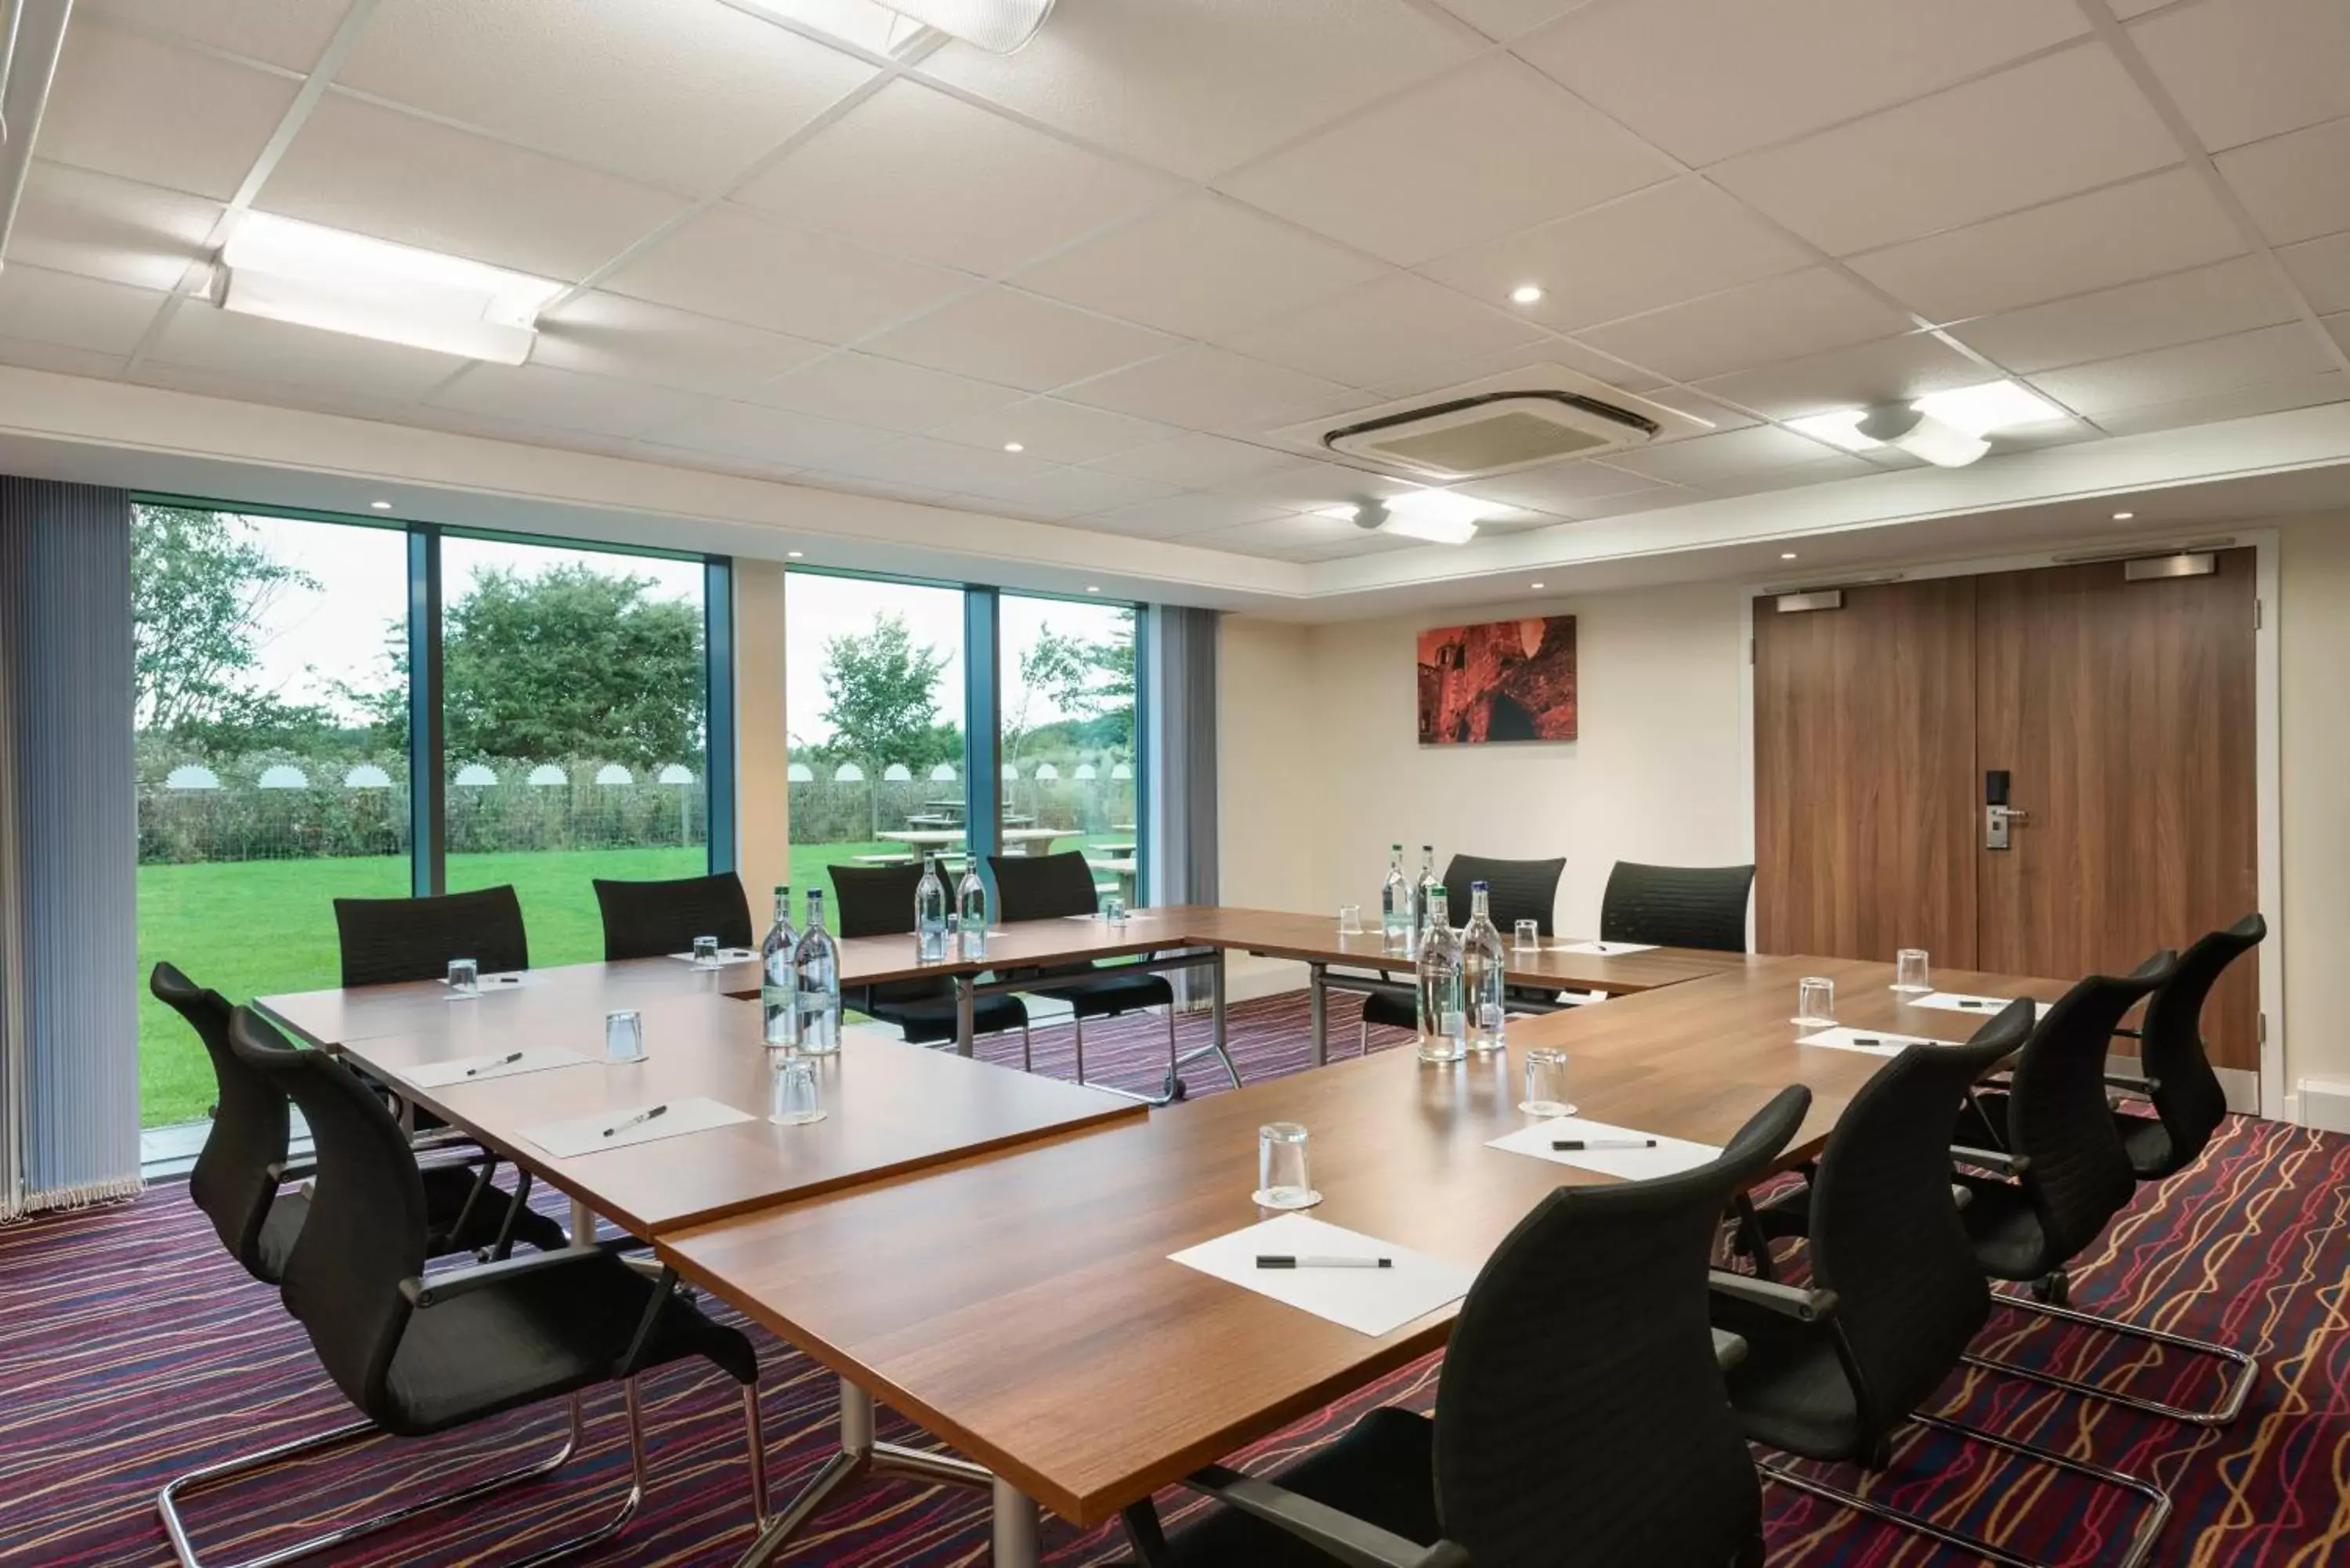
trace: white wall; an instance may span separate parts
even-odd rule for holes
[[[1322,906],[1317,783],[1327,776],[1315,763],[1321,735],[1312,670],[1313,639],[1321,628],[1229,616],[1222,621],[1218,654],[1218,902],[1241,907],[1304,910]],[[1263,994],[1304,984],[1304,971],[1298,966],[1235,956],[1229,961],[1228,984],[1234,996]]]
[[[733,566],[733,602],[737,849],[739,870],[751,904],[754,928],[764,932],[772,909],[771,888],[789,880],[788,747],[785,722],[785,569],[782,564],[743,557]]]
[[[2343,960],[2350,950],[2350,514],[2302,519],[2280,529],[2279,680],[2283,919],[2267,911],[2289,948],[2263,954],[2264,962],[2282,962],[2287,1021],[2285,1083],[2299,1096],[2309,1080],[2342,1080],[2340,1093],[2350,1096],[2350,987]],[[2320,1095],[2303,1115],[2340,1122],[2347,1106]]]

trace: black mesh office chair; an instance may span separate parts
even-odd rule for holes
[[[2000,1293],[1996,1303],[2219,1359],[2240,1372],[2215,1408],[2201,1411],[2126,1394],[2036,1368],[1968,1357],[1969,1362],[2140,1411],[2198,1425],[2225,1425],[2241,1413],[2257,1375],[2257,1362],[2243,1352],[2069,1308],[2068,1265],[2131,1199],[2137,1180],[2106,1095],[2106,1059],[2112,1034],[2128,1010],[2172,980],[2178,954],[2165,950],[2126,977],[2089,975],[2051,1007],[2016,1061],[2008,1092],[1999,1105],[2005,1116],[2003,1148],[1962,1146],[1954,1151],[1961,1161],[2000,1176],[1960,1175],[1970,1197],[1962,1212],[1978,1260],[1991,1278],[2031,1283],[2030,1298]],[[1972,1107],[1959,1119],[1961,1132],[1979,1118]]]
[[[187,1020],[204,1047],[215,1077],[217,1098],[205,1142],[190,1174],[190,1198],[210,1220],[224,1248],[255,1279],[276,1284],[311,1206],[307,1192],[281,1190],[286,1182],[308,1180],[316,1168],[291,1161],[288,1099],[279,1085],[236,1057],[228,1040],[233,1006],[217,992],[198,986],[167,961],[151,972],[151,992]],[[468,1251],[504,1258],[517,1240],[545,1251],[567,1244],[560,1225],[529,1209],[530,1174],[519,1171],[514,1192],[493,1185],[495,1158],[475,1151],[452,1163],[421,1164],[430,1256]]]
[[[1455,854],[1445,870],[1443,885],[1448,890],[1458,889],[1463,898],[1473,882],[1487,883],[1491,918],[1505,936],[1513,934],[1517,920],[1534,919],[1543,938],[1553,936],[1556,890],[1565,862],[1564,857],[1543,860],[1518,860]],[[1364,981],[1359,988],[1366,992],[1358,1033],[1358,1054],[1367,1053],[1367,1028],[1376,1025],[1415,1030],[1417,1014],[1414,987],[1384,981]],[[1540,1012],[1557,1011],[1560,1005],[1555,993],[1514,987],[1508,992],[1512,1012]],[[1465,904],[1450,911],[1465,925],[1468,911]]]
[[[836,896],[838,933],[843,939],[913,933],[915,927],[914,898],[924,868],[919,865],[828,867]],[[899,1027],[908,1043],[926,1045],[956,1043],[957,1009],[954,981],[942,974],[845,990],[844,1005]],[[998,993],[973,997],[973,1034],[1021,1032],[1024,1071],[1032,1068],[1030,1023],[1025,1006],[1016,995]]]
[[[1615,864],[1603,897],[1600,940],[1742,953],[1747,950],[1746,913],[1755,870],[1752,865],[1710,867],[1665,867],[1619,861]]]
[[[158,1506],[182,1564],[200,1568],[179,1507],[192,1493],[373,1436],[430,1437],[553,1397],[569,1398],[570,1437],[553,1457],[352,1523],[258,1561],[276,1563],[342,1544],[387,1526],[551,1472],[567,1461],[582,1435],[582,1392],[612,1380],[623,1383],[632,1481],[619,1512],[591,1531],[531,1554],[526,1563],[548,1563],[616,1533],[636,1511],[647,1482],[638,1373],[694,1355],[708,1358],[742,1385],[756,1514],[765,1514],[764,1455],[756,1404],[756,1356],[741,1333],[709,1322],[684,1298],[641,1277],[604,1247],[565,1250],[427,1276],[423,1191],[403,1135],[371,1091],[338,1062],[320,1052],[296,1050],[249,1009],[236,1009],[231,1025],[232,1050],[290,1096],[312,1128],[320,1170],[316,1199],[284,1272],[283,1297],[331,1379],[365,1418],[334,1430],[213,1466],[168,1485]]]
[[[713,936],[722,948],[748,949],[757,944],[745,894],[737,874],[726,872],[702,877],[652,881],[592,880],[605,933],[605,958],[608,961],[657,957],[690,951],[696,937]]]
[[[1155,1006],[1166,1009],[1169,1068],[1162,1095],[1142,1097],[1160,1105],[1184,1096],[1181,1064],[1199,1054],[1215,1054],[1235,1087],[1241,1085],[1237,1071],[1223,1048],[1211,1044],[1185,1056],[1180,1050],[1173,987],[1163,974],[1131,965],[1076,965],[1035,970],[1030,993],[1066,1002],[1073,1012],[1076,1079],[1084,1083],[1084,1021]],[[998,914],[1007,922],[1096,914],[1099,907],[1093,869],[1079,851],[1038,856],[990,856],[989,866],[996,885]],[[1007,971],[1006,979],[1021,977]]]
[[[1751,1119],[1713,1163],[1672,1177],[1639,1183],[1561,1187],[1541,1201],[1494,1251],[1463,1303],[1443,1366],[1433,1421],[1396,1408],[1372,1411],[1338,1441],[1263,1480],[1213,1466],[1189,1482],[1229,1505],[1168,1539],[1148,1502],[1126,1511],[1128,1536],[1149,1568],[1326,1568],[1329,1563],[1444,1568],[1762,1568],[1760,1490],[1750,1454],[1726,1401],[1704,1283],[1720,1214],[1730,1195],[1761,1176],[1795,1132],[1810,1105],[1807,1089],[1789,1086]]]
[[[520,971],[529,967],[527,942],[518,898],[511,885],[430,898],[334,900],[341,955],[342,986],[350,987],[443,978],[452,959],[473,958],[483,974]]]
[[[1731,1399],[1749,1439],[1789,1455],[1883,1470],[1892,1463],[1892,1436],[1911,1420],[2131,1490],[2152,1503],[2125,1564],[2142,1563],[2171,1508],[2166,1493],[2150,1483],[2004,1437],[1917,1412],[1955,1369],[1991,1313],[1991,1293],[1953,1199],[1946,1133],[1972,1082],[2022,1044],[2033,1028],[2033,1004],[2018,1001],[1986,1023],[1965,1046],[1912,1045],[1876,1074],[1840,1116],[1808,1184],[1767,1208],[1797,1213],[1807,1239],[1812,1278],[1806,1290],[1718,1270],[1713,1276],[1713,1324],[1744,1341],[1747,1354],[1726,1373]],[[1763,1460],[1765,1472],[1785,1484],[2001,1563],[2028,1568],[2023,1560],[1950,1528],[1813,1478],[1786,1462]]]

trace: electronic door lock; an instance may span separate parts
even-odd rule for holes
[[[2011,824],[2029,820],[2029,811],[1999,804],[1986,805],[1985,849],[2004,851],[2011,848]]]

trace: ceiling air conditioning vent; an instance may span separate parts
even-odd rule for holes
[[[1621,392],[1561,367],[1540,364],[1455,388],[1272,432],[1274,437],[1295,448],[1443,485],[1640,446],[1663,437],[1700,433],[1709,426],[1673,409]]]

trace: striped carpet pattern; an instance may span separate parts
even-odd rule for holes
[[[2196,1170],[2140,1196],[2077,1270],[2074,1304],[2256,1351],[2263,1368],[2251,1407],[2227,1430],[2182,1428],[1983,1372],[1952,1377],[1939,1407],[1965,1420],[2159,1480],[2178,1505],[2154,1562],[2313,1568],[2350,1559],[2350,1139],[2247,1120],[2230,1124]],[[195,1466],[326,1429],[349,1418],[275,1297],[228,1261],[175,1183],[125,1205],[0,1229],[0,1562],[78,1568],[171,1563],[151,1499],[165,1480]],[[492,1469],[560,1441],[558,1410],[517,1413],[462,1438],[369,1443],[192,1503],[198,1548],[213,1562],[240,1562],[335,1522]],[[2136,1500],[1914,1428],[1868,1491],[2061,1568],[2116,1562],[2138,1516]],[[730,1563],[751,1539],[739,1412],[732,1383],[688,1365],[645,1379],[653,1490],[628,1532],[581,1561],[649,1565]],[[618,1503],[628,1476],[617,1394],[591,1396],[588,1444],[559,1476],[317,1559],[336,1564],[444,1566],[504,1562],[583,1529]],[[916,1568],[987,1562],[984,1499],[967,1491],[889,1480],[869,1487],[825,1514],[784,1561]],[[2002,1312],[1978,1345],[1985,1354],[2096,1376],[2188,1401],[2210,1400],[2219,1382],[2205,1365]],[[1968,1560],[1775,1485],[1764,1492],[1774,1568],[1889,1568]],[[790,1348],[754,1329],[763,1355],[763,1407],[779,1496],[820,1463],[832,1436],[834,1383]],[[1271,1466],[1328,1438],[1378,1402],[1430,1407],[1441,1363],[1432,1356],[1250,1450],[1245,1467]],[[1257,1077],[1304,1066],[1305,1003],[1295,994],[1235,1006],[1231,1036],[1244,1074]],[[1165,1071],[1164,1024],[1139,1016],[1087,1027],[1088,1072],[1141,1087]],[[1047,1521],[1048,1561],[1071,1567],[1118,1562],[1123,1545],[1113,1528],[1084,1532]],[[1038,1068],[1067,1073],[1071,1043],[1066,1028],[1037,1033]],[[1333,998],[1334,1049],[1353,1050],[1352,1002]],[[1215,1093],[1222,1075],[1205,1060],[1185,1069],[1195,1094]],[[884,1411],[883,1437],[928,1441]],[[1184,1045],[1205,1043],[1203,1017],[1184,1020]],[[983,1054],[1017,1057],[1017,1039],[983,1044]],[[1197,1505],[1169,1496],[1170,1520]],[[1375,1030],[1375,1050],[1402,1037]]]

